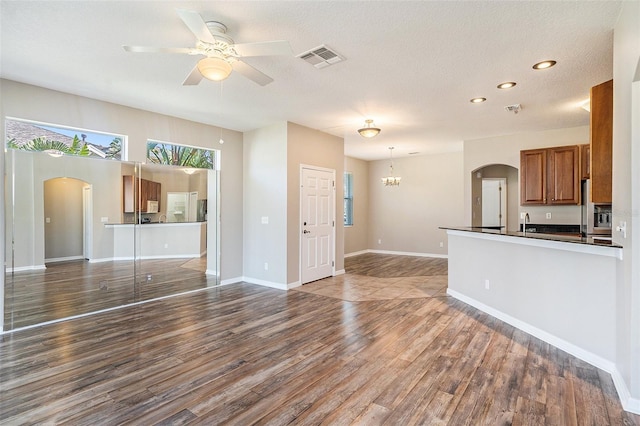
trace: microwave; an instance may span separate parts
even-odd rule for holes
[[[146,213],[158,213],[158,201],[153,201],[149,200],[148,202],[147,200],[147,208]]]

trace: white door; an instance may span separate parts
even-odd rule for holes
[[[482,226],[506,226],[507,211],[506,194],[506,179],[499,178],[497,179],[492,179],[488,178],[482,180]]]
[[[334,239],[334,231],[335,221],[334,214],[335,192],[335,172],[333,171],[303,167],[301,176],[301,283],[303,284],[333,275]]]

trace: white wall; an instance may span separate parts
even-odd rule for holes
[[[369,214],[369,162],[351,157],[345,157],[344,167],[344,171],[352,173],[353,177],[353,226],[345,226],[344,230],[345,234],[344,251],[346,255],[363,251],[368,250]],[[338,202],[343,202],[339,199]]]
[[[459,226],[464,222],[463,211],[463,152],[455,152],[394,159],[394,174],[402,178],[401,185],[393,187],[384,186],[380,179],[389,174],[389,159],[369,162],[369,230],[368,249],[419,254],[447,255],[447,242],[446,231],[437,228],[441,226]]]
[[[619,232],[613,231],[614,241],[624,246],[624,261],[618,264],[617,293],[617,301],[616,366],[627,389],[627,393],[622,395],[623,405],[640,414],[640,249],[640,171],[638,166],[640,162],[640,2],[623,2],[622,10],[614,31],[614,113],[613,136],[613,227],[617,226],[621,222],[627,222],[627,239]]]
[[[589,144],[589,125],[580,127],[533,132],[464,141],[464,222],[469,226],[472,222],[472,172],[487,165],[496,164],[505,164],[520,169],[520,150],[559,146],[585,144]],[[529,212],[531,223],[581,224],[581,206],[532,206],[520,207],[518,194],[518,205],[521,211]],[[552,219],[547,221],[545,213],[552,213]],[[588,118],[588,112],[584,111],[585,117]]]
[[[220,128],[141,110],[6,80],[0,80],[2,129],[4,129],[4,117],[11,117],[110,133],[128,135],[129,151],[129,160],[144,162],[146,157],[146,140],[152,139],[220,150],[222,158],[221,175],[221,279],[242,275],[242,133],[224,129],[225,145],[218,144]]]

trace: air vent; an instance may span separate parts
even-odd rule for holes
[[[511,105],[505,106],[505,110],[509,112],[513,112],[514,114],[518,114],[518,113],[522,108],[520,104],[515,104]]]
[[[298,55],[296,56],[300,58],[309,63],[315,67],[319,69],[326,67],[345,60],[344,58],[336,52],[325,45],[322,45]]]

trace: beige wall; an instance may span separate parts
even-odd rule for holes
[[[614,30],[614,113],[613,136],[613,227],[618,226],[622,221],[627,223],[627,238],[614,230],[613,235],[614,241],[624,246],[623,260],[618,263],[618,276],[616,288],[617,302],[616,367],[629,392],[623,397],[623,405],[633,408],[635,412],[640,413],[640,257],[638,253],[640,245],[640,154],[640,2],[623,2],[619,20]]]
[[[464,141],[464,223],[469,226],[472,222],[472,177],[476,170],[488,165],[499,164],[508,165],[520,169],[520,150],[558,146],[584,144],[589,142],[589,125],[580,127],[534,132],[527,132],[515,135],[507,135],[481,139]],[[517,196],[519,210],[528,212],[532,223],[581,224],[581,206],[549,206],[543,207],[531,206],[521,207]],[[547,221],[545,213],[552,213],[552,219]]]
[[[446,231],[437,228],[441,226],[460,226],[463,222],[463,152],[447,153],[394,159],[394,173],[402,178],[401,186],[393,187],[385,187],[379,179],[389,174],[389,160],[373,161],[369,163],[369,249],[396,252],[441,255],[447,255],[447,240]]]
[[[369,162],[351,157],[345,157],[344,167],[344,171],[352,173],[353,177],[353,226],[344,226],[344,249],[345,255],[352,253],[357,253],[368,249],[369,215]]]
[[[196,146],[221,151],[221,279],[242,276],[242,133],[224,129],[225,145],[218,144],[221,129],[217,127],[83,97],[64,93],[6,80],[0,80],[2,129],[4,129],[4,117],[11,117],[110,133],[128,135],[129,161],[144,161],[146,156],[146,140],[152,139]]]
[[[335,170],[336,183],[335,224],[335,270],[340,271],[344,269],[344,242],[343,209],[342,203],[343,195],[344,147],[344,139],[326,133],[293,123],[287,123],[287,182],[287,195],[287,284],[300,282],[300,184],[301,165],[315,166]]]
[[[243,276],[254,282],[262,282],[283,285],[287,279],[287,125],[286,121],[271,126],[244,133],[244,211],[243,215],[244,229]],[[267,218],[268,224],[262,224],[262,218]],[[269,265],[265,270],[265,263]]]

